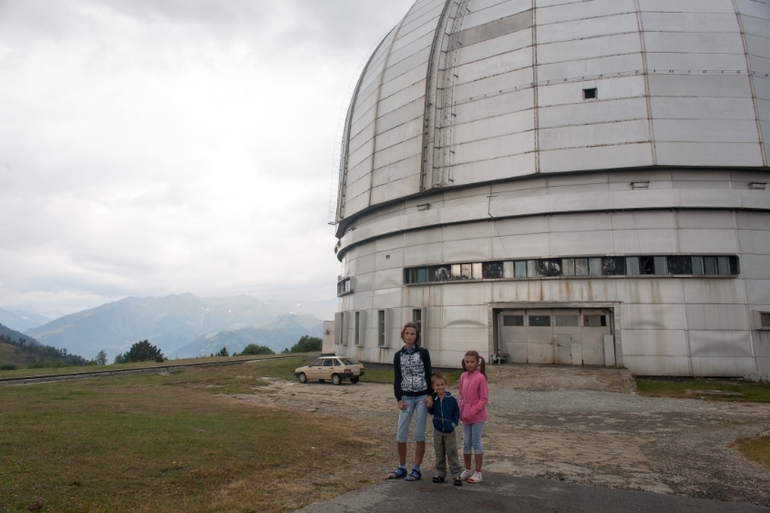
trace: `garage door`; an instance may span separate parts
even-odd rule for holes
[[[611,335],[610,311],[602,309],[522,309],[500,311],[498,317],[501,353],[508,353],[509,362],[521,363],[562,364],[575,365],[605,365],[605,336]],[[611,360],[615,361],[613,352]]]

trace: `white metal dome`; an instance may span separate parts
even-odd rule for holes
[[[439,187],[456,186],[549,173],[655,166],[767,167],[767,143],[770,127],[770,4],[754,0],[418,0],[373,54],[360,79],[349,112],[343,146],[337,216],[339,222],[369,208]]]

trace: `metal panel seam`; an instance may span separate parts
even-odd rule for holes
[[[732,1],[741,36],[747,68],[749,84],[751,93],[760,148],[760,152],[762,157],[764,166],[768,166],[768,158],[764,142],[763,132],[760,118],[754,79],[746,34],[743,24],[742,15],[739,10],[735,0]]]

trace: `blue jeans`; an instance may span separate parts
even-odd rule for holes
[[[476,454],[483,454],[483,448],[481,444],[481,439],[484,425],[484,421],[479,423],[467,424],[463,424],[463,454],[471,454],[473,451]]]
[[[416,442],[425,442],[426,421],[428,412],[425,402],[427,395],[423,395],[418,397],[413,397],[403,396],[402,399],[406,406],[406,410],[400,410],[398,421],[397,438],[397,442],[404,444],[407,440],[409,428],[413,415],[417,418],[415,420],[414,437]]]

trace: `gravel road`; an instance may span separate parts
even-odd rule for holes
[[[770,405],[707,401],[698,399],[647,398],[636,395],[634,378],[625,370],[573,367],[503,365],[489,368],[490,416],[484,431],[485,471],[520,477],[535,477],[596,486],[648,491],[770,506],[770,470],[747,460],[728,446],[735,440],[756,435],[770,429]],[[352,416],[361,420],[361,427],[383,455],[382,466],[357,469],[358,477],[381,480],[396,461],[394,438],[397,413],[391,385],[367,383],[334,385],[323,383],[302,384],[275,379],[269,386],[256,389],[254,394],[239,396],[245,401],[274,404],[323,414]],[[425,477],[432,476],[433,456],[431,440],[423,466]]]

